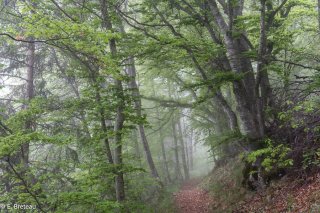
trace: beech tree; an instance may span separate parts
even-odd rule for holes
[[[276,1],[226,0],[128,0],[124,1],[108,0],[45,0],[11,1],[1,1],[0,62],[0,191],[0,203],[23,203],[33,205],[41,212],[144,212],[168,210],[161,204],[170,200],[167,196],[183,182],[195,178],[201,170],[209,173],[212,167],[217,171],[232,162],[242,162],[237,171],[243,168],[240,181],[245,189],[264,190],[272,179],[281,172],[312,171],[318,168],[319,92],[319,1],[285,0]],[[212,161],[204,162],[199,157],[206,157]]]

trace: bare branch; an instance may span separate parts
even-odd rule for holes
[[[61,12],[71,20],[74,22],[76,22],[78,21],[74,18],[64,10],[60,7],[60,5],[54,0],[50,0]]]
[[[13,40],[15,41],[27,43],[46,43],[52,41],[57,41],[62,40],[69,39],[69,37],[63,38],[55,38],[44,40],[27,40],[23,38],[16,38],[13,36],[7,33],[0,33],[0,36],[4,36],[8,37]]]
[[[301,67],[307,69],[313,70],[320,71],[320,68],[318,67],[313,67],[305,65],[290,61],[279,59],[278,59],[275,58],[271,60],[275,61],[280,62],[296,66]]]
[[[35,200],[37,204],[37,208],[42,212],[47,212],[43,210],[42,205],[38,198],[34,193],[30,191],[29,187],[26,181],[18,172],[14,167],[8,158],[7,162],[9,165],[11,169],[19,180],[20,180],[25,187],[27,193],[30,194],[31,198],[32,196],[34,200]]]
[[[0,126],[7,132],[11,134],[13,134],[13,131],[8,127],[1,121],[0,122]]]

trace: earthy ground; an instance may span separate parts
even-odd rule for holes
[[[182,187],[179,192],[178,192],[174,195],[176,207],[178,213],[203,213],[212,212],[211,210],[210,212],[210,207],[213,202],[213,199],[209,196],[208,192],[204,190],[199,188],[197,185],[199,184],[200,180],[194,179],[184,183]]]
[[[182,213],[199,213],[224,212],[224,205],[233,207],[233,213],[245,213],[249,212],[256,213],[302,213],[306,212],[315,213],[320,213],[320,173],[301,179],[297,178],[285,178],[271,186],[267,190],[262,193],[257,192],[242,200],[232,204],[226,203],[222,205],[218,198],[214,199],[209,193],[198,186],[201,180],[195,179],[185,182],[182,186],[179,192],[175,193],[174,195],[176,210],[175,212]]]
[[[266,192],[261,194],[257,193],[251,198],[244,201],[239,205],[238,209],[233,212],[238,213],[254,212],[275,213],[288,213],[286,212],[295,213],[320,213],[320,173],[307,177],[304,179],[285,179],[280,182],[274,186],[269,188]]]

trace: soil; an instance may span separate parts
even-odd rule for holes
[[[202,189],[198,186],[201,180],[195,179],[188,181],[183,184],[179,192],[178,192],[174,195],[176,207],[178,213],[205,213],[212,212],[210,207],[212,205],[213,201],[208,192]]]

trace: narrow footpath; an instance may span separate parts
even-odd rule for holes
[[[206,191],[198,187],[199,181],[200,180],[194,179],[189,181],[188,181],[183,184],[179,192],[178,192],[174,195],[176,207],[178,213],[208,213],[213,211],[210,211],[210,207],[213,202],[213,200]]]

